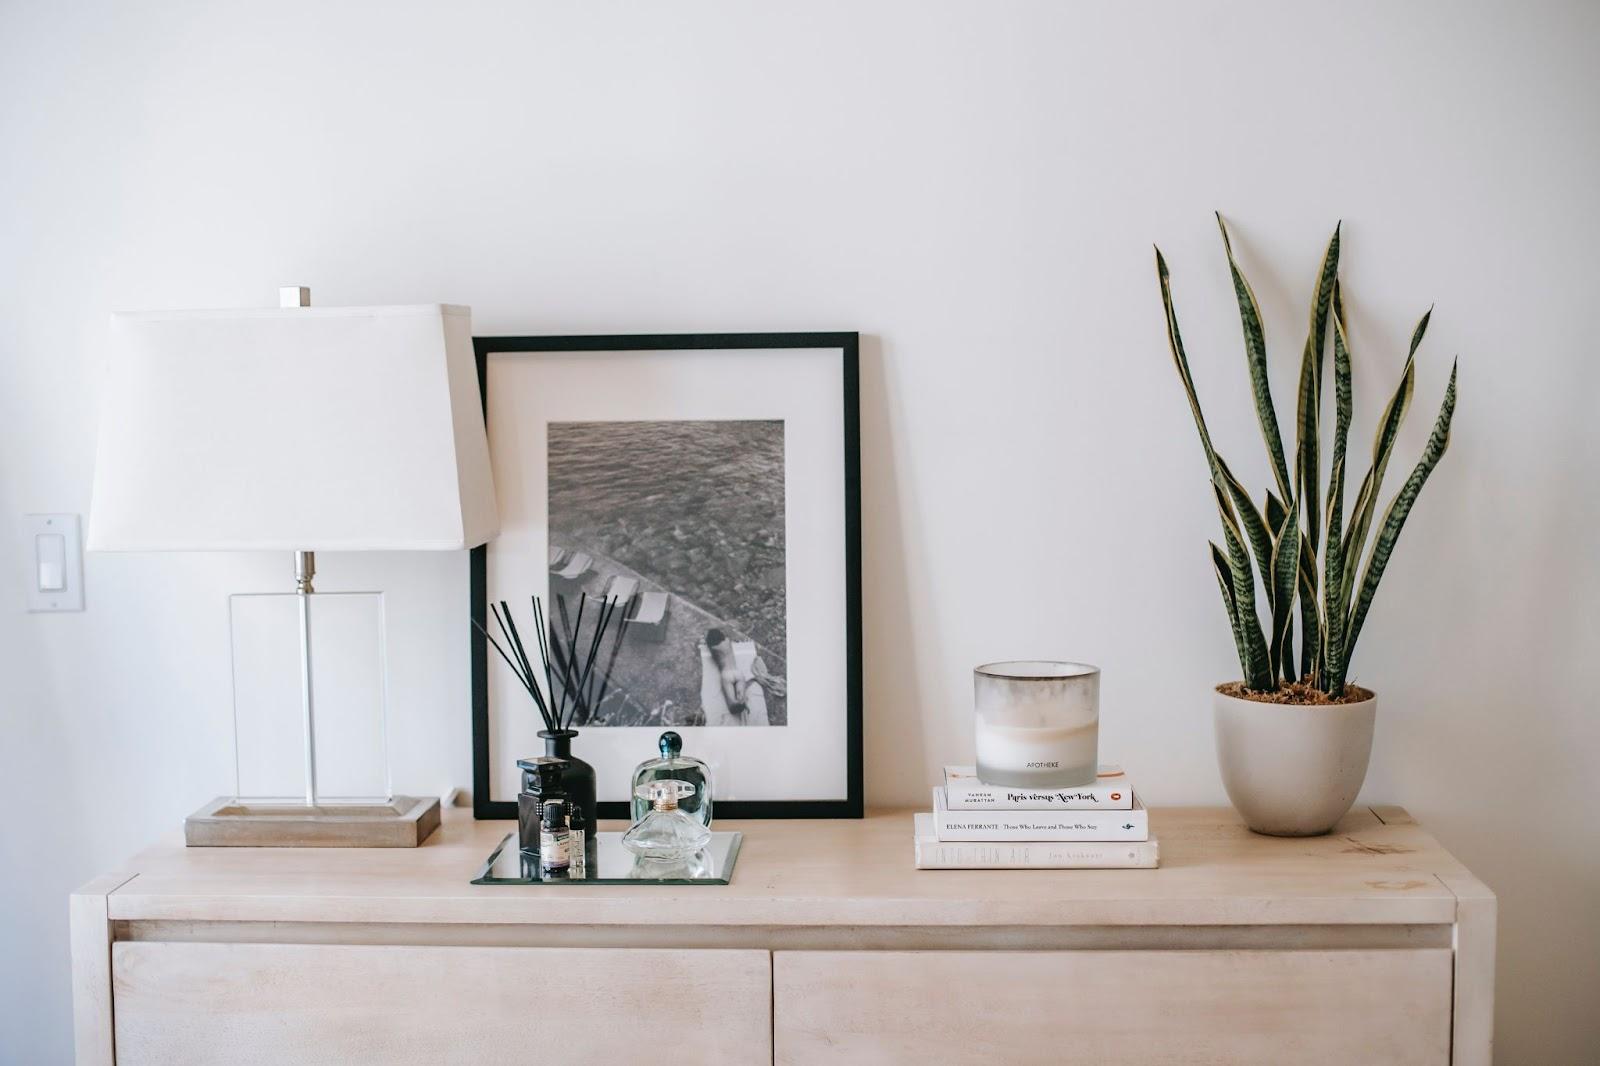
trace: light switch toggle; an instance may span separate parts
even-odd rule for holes
[[[37,534],[35,540],[35,554],[37,565],[37,587],[40,592],[60,592],[66,589],[66,539],[61,533]]]
[[[23,516],[24,533],[17,546],[29,554],[27,574],[23,581],[28,610],[38,612],[80,611],[84,609],[84,598],[81,529],[78,514],[31,514]]]

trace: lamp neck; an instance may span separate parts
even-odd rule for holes
[[[313,580],[315,573],[314,553],[309,551],[296,551],[295,556],[295,571],[296,593],[304,595],[314,593]]]

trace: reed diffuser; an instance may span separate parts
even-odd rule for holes
[[[581,593],[575,616],[569,611],[566,597],[555,597],[557,618],[548,618],[539,596],[530,597],[539,668],[534,667],[507,601],[489,604],[502,640],[498,640],[475,618],[473,624],[504,661],[527,692],[546,727],[537,734],[545,741],[545,756],[565,761],[560,785],[581,812],[585,825],[594,827],[597,815],[596,779],[592,766],[572,754],[571,744],[580,726],[589,722],[606,697],[612,670],[621,647],[623,628],[618,614],[623,602],[613,597],[597,597],[587,639],[582,632],[591,597]],[[523,792],[535,785],[524,768]],[[610,641],[603,668],[599,666],[608,637]]]

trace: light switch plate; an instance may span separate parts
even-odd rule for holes
[[[33,514],[24,516],[24,545],[28,556],[24,584],[27,594],[27,610],[35,612],[80,611],[84,609],[82,554],[79,516],[75,514]]]

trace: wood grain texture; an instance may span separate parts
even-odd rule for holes
[[[337,1063],[341,1066],[433,1066],[538,1063],[610,1064],[636,1061],[652,1048],[694,1063],[746,1065],[771,1061],[770,955],[761,951],[682,951],[302,945],[117,943],[114,952],[117,1066],[266,1066],[287,1063]]]
[[[113,1036],[113,997],[111,968],[112,930],[107,907],[107,895],[130,878],[129,874],[103,876],[91,881],[69,897],[69,922],[74,1028],[75,1060],[79,1066],[113,1066],[115,1060]]]
[[[1250,833],[1229,808],[1153,809],[1150,824],[1163,840],[1163,865],[1159,870],[1028,871],[918,871],[913,868],[911,812],[877,812],[862,820],[726,822],[717,826],[746,833],[732,885],[713,887],[571,886],[527,890],[473,886],[467,881],[512,823],[473,821],[466,812],[447,809],[441,829],[419,848],[399,850],[283,849],[184,849],[177,841],[147,850],[130,864],[141,876],[110,897],[110,916],[119,920],[170,920],[603,925],[906,926],[1053,926],[1335,924],[1447,924],[1454,921],[1456,900],[1434,871],[1460,868],[1426,831],[1412,824],[1386,824],[1367,809],[1354,810],[1327,837],[1279,840]]]
[[[1353,1063],[1382,1063],[1386,1066],[1442,1066],[1450,1060],[1450,952],[1438,948],[1383,951],[969,953],[961,952],[778,952],[773,955],[775,1062],[781,1065],[939,1063],[943,1066],[1139,1063],[1143,1066],[1281,1066],[1348,1066]]]

